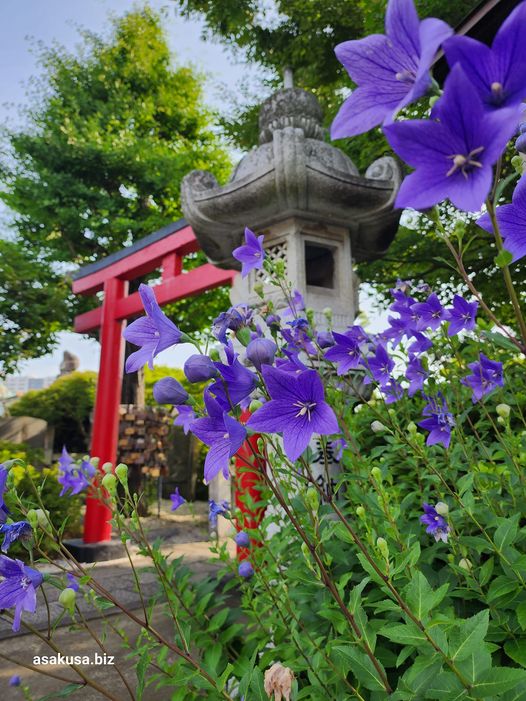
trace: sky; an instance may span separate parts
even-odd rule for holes
[[[108,26],[108,18],[111,13],[118,16],[134,7],[133,0],[1,0],[2,18],[0,25],[0,123],[16,125],[20,119],[18,106],[27,105],[26,90],[30,78],[38,72],[34,47],[39,41],[47,46],[56,41],[71,50],[79,43],[79,26],[102,34]],[[225,89],[235,92],[241,83],[256,77],[257,69],[248,67],[219,44],[201,39],[202,27],[200,21],[186,21],[176,15],[173,4],[168,0],[149,0],[153,8],[166,8],[167,14],[165,25],[169,41],[176,61],[182,64],[192,63],[208,76],[206,99],[211,108],[224,108]],[[71,333],[60,333],[58,346],[53,354],[22,364],[18,373],[38,377],[52,376],[58,373],[58,368],[64,349],[74,353],[80,358],[80,370],[98,370],[99,345],[96,341]],[[158,363],[179,366],[191,352],[191,346],[182,346],[173,351],[167,351],[158,357]],[[7,215],[4,209],[0,214],[4,221]]]
[[[2,20],[0,27],[0,124],[15,125],[21,121],[19,106],[28,106],[26,91],[31,77],[39,72],[34,49],[41,41],[46,47],[56,41],[72,51],[79,42],[79,28],[85,28],[96,33],[104,33],[109,27],[108,19],[111,14],[119,16],[134,7],[134,0],[1,0]],[[256,67],[247,65],[218,43],[202,39],[202,25],[198,20],[186,21],[178,17],[170,0],[149,0],[153,8],[166,9],[165,27],[175,60],[182,64],[191,63],[207,75],[206,100],[211,107],[225,109],[225,91],[231,94],[238,92],[242,83],[249,86],[257,83],[261,73]],[[57,375],[64,350],[68,350],[79,357],[81,370],[98,370],[100,348],[97,341],[72,333],[64,332],[59,335],[59,343],[52,354],[21,364],[18,374],[45,377]],[[187,344],[166,351],[158,357],[158,363],[180,368],[192,351],[192,347]],[[0,222],[9,215],[0,208]],[[364,300],[362,307],[370,311],[371,304]],[[374,327],[379,325],[379,319],[375,319]]]

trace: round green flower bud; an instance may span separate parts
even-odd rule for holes
[[[496,411],[498,415],[498,416],[504,419],[508,418],[510,414],[511,408],[508,404],[502,403],[498,405],[497,404]]]
[[[126,485],[128,481],[128,467],[125,463],[120,463],[115,470],[115,474],[121,484]]]
[[[375,433],[379,433],[388,430],[386,426],[381,422],[377,420],[376,420],[371,423],[371,430]]]
[[[365,521],[366,512],[364,507],[362,506],[358,506],[356,509],[356,514],[360,519],[364,519]]]
[[[102,466],[102,471],[108,474],[113,472],[113,464],[110,462],[104,462]]]
[[[110,492],[110,493],[115,491],[117,484],[117,479],[115,475],[110,473],[105,475],[102,480],[102,486]]]
[[[473,565],[469,559],[463,558],[459,561],[458,565],[460,568],[468,572],[472,570],[473,569]]]
[[[319,496],[318,491],[314,486],[309,486],[306,493],[306,501],[308,505],[313,511],[317,512],[319,508]]]
[[[50,524],[49,515],[49,511],[45,511],[39,508],[40,509],[30,509],[27,513],[26,518],[32,527],[33,528],[37,528],[45,529],[49,528]]]
[[[89,459],[89,462],[96,468],[100,467],[99,466],[100,460],[98,457],[93,457]]]
[[[63,590],[60,594],[58,600],[60,605],[65,609],[71,612],[74,610],[76,599],[76,592],[72,588],[68,587]]]
[[[29,523],[34,530],[38,525],[38,517],[36,511],[37,510],[31,509],[26,513],[26,518]]]
[[[253,413],[263,406],[263,403],[259,400],[253,399],[255,400],[252,400],[249,406],[249,410],[252,414]]]
[[[435,506],[435,509],[438,514],[442,516],[447,516],[449,512],[449,508],[447,504],[443,502],[437,502]]]
[[[376,543],[377,546],[380,552],[383,556],[386,560],[389,556],[389,550],[387,542],[383,537],[378,537]]]
[[[408,425],[407,428],[408,433],[411,435],[412,435],[416,434],[418,429],[415,423],[411,421]]]
[[[371,473],[374,479],[381,483],[382,479],[382,471],[376,466],[372,468]]]
[[[507,421],[503,417],[499,416],[497,418],[497,423],[501,425],[506,425]]]

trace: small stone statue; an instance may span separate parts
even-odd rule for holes
[[[59,376],[63,376],[71,373],[77,370],[79,366],[80,362],[78,357],[72,353],[68,351],[64,351],[62,361],[59,366],[60,370]]]

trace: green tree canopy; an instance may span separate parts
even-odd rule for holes
[[[45,321],[32,327],[40,334],[39,342],[26,342],[26,356],[36,355],[48,348],[58,327],[67,327],[72,311],[86,308],[86,300],[65,301],[62,286],[56,283],[60,272],[104,257],[180,217],[180,186],[182,178],[193,169],[207,168],[223,181],[229,170],[229,157],[211,127],[212,114],[203,106],[202,79],[191,67],[174,67],[160,15],[146,6],[114,20],[107,38],[84,32],[80,48],[74,54],[56,46],[40,51],[41,74],[34,84],[24,126],[4,132],[4,156],[0,162],[0,196],[13,214],[13,226],[20,259],[27,271],[32,263],[36,264],[31,279],[38,279],[47,296]],[[223,305],[224,299],[218,295],[186,314],[184,303],[178,306],[178,317],[187,317],[192,329],[208,322],[210,304]],[[6,334],[11,336],[20,324],[6,309],[0,309]],[[11,364],[13,355],[0,354],[0,362]],[[27,307],[32,299],[20,296],[20,304]],[[3,277],[5,262],[1,256],[0,273]],[[15,348],[16,340],[5,341]]]

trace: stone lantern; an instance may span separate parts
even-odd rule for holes
[[[352,324],[358,310],[358,284],[352,263],[375,258],[385,253],[397,230],[400,212],[392,208],[401,177],[397,163],[392,157],[383,157],[372,163],[362,177],[348,155],[324,140],[321,109],[315,95],[291,86],[288,78],[286,85],[262,104],[259,120],[259,146],[247,153],[236,166],[228,183],[220,187],[213,175],[205,171],[194,171],[185,177],[182,186],[182,205],[184,216],[191,225],[204,252],[213,263],[221,267],[240,269],[239,263],[231,256],[231,251],[242,243],[245,225],[265,237],[264,244],[268,258],[283,261],[290,281],[304,296],[307,306],[314,310],[317,325],[324,326],[323,308],[332,307],[334,328],[341,330]],[[253,271],[246,279],[237,278],[232,290],[232,302],[261,303],[253,288],[258,283],[263,284],[267,298],[273,300],[277,309],[286,306],[277,287],[265,286],[264,271]]]

